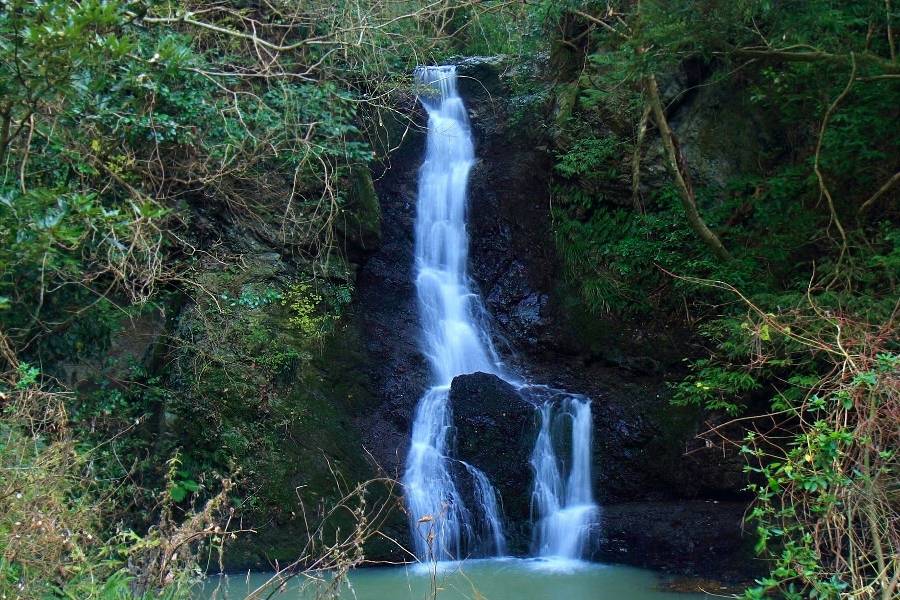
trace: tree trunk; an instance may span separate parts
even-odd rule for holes
[[[0,113],[0,168],[5,162],[8,146],[10,143],[11,113],[11,109],[7,108]]]
[[[660,133],[667,158],[666,163],[676,182],[682,202],[689,224],[701,239],[721,261],[729,261],[732,257],[716,234],[710,230],[698,212],[695,196],[689,180],[686,167],[679,151],[675,137],[666,119],[660,97],[656,80],[652,74],[644,78],[645,87],[648,94],[648,100]]]
[[[638,212],[643,213],[643,208],[640,196],[640,181],[641,149],[645,136],[651,108],[649,103],[644,109],[639,123],[632,160],[632,201],[635,208]]]

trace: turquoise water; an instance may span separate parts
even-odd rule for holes
[[[560,560],[522,559],[489,559],[439,565],[433,579],[437,589],[436,600],[697,600],[711,596],[663,591],[659,587],[660,579],[654,572],[628,567]],[[342,600],[433,600],[434,596],[431,571],[423,564],[410,567],[368,568],[354,571],[338,596]],[[276,587],[271,585],[250,595],[272,577],[271,573],[258,573],[247,576],[234,575],[213,579],[195,597],[199,600],[238,600],[267,598]],[[283,590],[271,597],[280,600],[316,600],[329,597],[322,594],[323,583],[296,577],[286,583]]]

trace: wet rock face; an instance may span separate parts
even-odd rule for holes
[[[496,344],[504,359],[533,381],[587,395],[593,400],[595,497],[603,503],[650,499],[710,497],[720,499],[741,497],[742,479],[740,458],[724,449],[699,447],[695,437],[704,425],[698,412],[670,406],[668,383],[683,375],[683,358],[691,355],[690,336],[667,318],[660,322],[630,323],[613,315],[589,315],[577,295],[568,292],[553,237],[550,192],[553,168],[552,100],[543,104],[516,96],[508,83],[509,67],[502,62],[479,59],[463,71],[479,81],[468,80],[463,87],[475,139],[478,162],[471,175],[469,195],[470,273],[480,290],[491,319]],[[604,196],[630,204],[630,191],[610,189]],[[679,78],[670,83],[674,90],[684,83]]]
[[[519,259],[500,263],[499,269],[491,290],[485,301],[497,324],[506,335],[507,339],[516,347],[528,346],[536,347],[546,329],[547,323],[549,295],[532,290],[528,282],[528,269]]]
[[[518,351],[533,352],[552,341],[552,315],[548,290],[552,289],[552,279],[560,270],[549,226],[551,157],[548,152],[541,125],[543,118],[537,105],[511,114],[513,105],[475,95],[470,102],[470,111],[478,161],[471,174],[469,194],[470,270],[494,322],[496,332]]]
[[[553,132],[547,127],[553,108],[516,97],[507,86],[503,61],[479,60],[462,67],[460,87],[470,114],[478,161],[470,176],[468,226],[470,243],[469,272],[489,314],[496,345],[504,360],[532,381],[584,394],[592,399],[594,497],[602,506],[628,506],[607,511],[598,534],[603,559],[702,574],[699,566],[711,552],[745,560],[739,542],[741,510],[725,510],[711,500],[741,508],[741,459],[727,448],[706,447],[694,437],[707,426],[698,411],[670,406],[667,382],[683,376],[683,358],[692,354],[689,337],[675,322],[630,323],[613,315],[588,315],[575,295],[567,293],[552,234],[550,208]],[[368,360],[357,367],[368,379],[372,398],[354,417],[365,447],[389,474],[401,475],[416,403],[428,385],[428,364],[420,349],[418,311],[413,280],[413,238],[418,172],[424,149],[424,133],[413,131],[391,161],[392,169],[374,176],[382,214],[381,245],[359,262],[355,311]],[[457,377],[450,386],[458,457],[484,471],[496,487],[504,508],[511,553],[526,554],[530,537],[531,454],[536,429],[534,408],[511,386],[493,375],[478,373]],[[610,201],[630,204],[630,189],[609,190]],[[463,496],[473,493],[463,473],[458,479]],[[728,543],[715,544],[715,530],[726,532]],[[690,548],[693,562],[680,558]]]
[[[505,85],[504,66],[495,66],[493,75],[483,60],[472,73],[483,79],[485,86],[470,84],[463,88],[476,142],[477,164],[470,178],[470,273],[479,288],[490,316],[498,348],[505,360],[533,381],[587,395],[592,401],[594,450],[593,469],[595,499],[603,505],[630,503],[628,526],[641,530],[641,510],[647,519],[667,511],[679,514],[682,522],[708,525],[678,527],[678,537],[685,547],[703,548],[717,527],[740,536],[741,510],[724,511],[701,500],[731,501],[742,507],[742,461],[730,448],[706,447],[694,437],[707,427],[698,411],[670,406],[668,382],[683,376],[683,358],[692,355],[690,336],[673,321],[630,323],[613,315],[589,315],[575,294],[567,292],[551,230],[550,197],[553,132],[546,124],[552,120],[552,102],[545,107],[519,99]],[[660,544],[652,566],[664,566],[669,560],[674,570],[691,571],[692,566],[677,558],[684,550],[665,544],[666,526],[644,527],[641,536],[624,537],[621,546],[627,549],[616,560],[639,563],[640,548]],[[607,189],[611,203],[630,204],[630,190]],[[729,556],[744,559],[739,544],[713,547]],[[693,97],[683,110],[691,111]]]
[[[373,403],[355,417],[365,447],[390,476],[399,476],[402,472],[416,403],[428,386],[429,366],[421,350],[417,302],[413,279],[414,233],[418,172],[424,150],[423,132],[411,132],[403,147],[392,156],[392,167],[377,175],[375,183],[382,217],[380,246],[363,260],[357,276],[357,294],[354,307],[357,322],[362,332],[368,362],[358,366],[370,381]]]
[[[495,375],[474,373],[455,377],[450,388],[449,399],[455,427],[457,457],[484,472],[495,487],[508,524],[512,527],[511,550],[521,552],[527,551],[527,536],[524,540],[517,533],[526,528],[530,515],[531,473],[530,458],[539,425],[535,406],[520,395],[516,388]]]
[[[96,386],[96,382],[107,379],[114,385],[119,381],[126,381],[130,380],[129,371],[135,363],[147,367],[152,367],[153,360],[166,327],[166,315],[164,309],[154,308],[129,319],[123,319],[119,330],[110,338],[110,345],[101,358],[90,358],[63,362],[54,369],[61,381],[74,388],[89,390]]]
[[[636,502],[604,506],[601,512],[595,559],[607,562],[623,562],[684,575],[707,577],[728,582],[750,581],[753,575],[761,574],[761,565],[754,565],[746,560],[749,539],[742,535],[740,521],[746,507],[740,502],[691,501],[682,503],[666,502]]]

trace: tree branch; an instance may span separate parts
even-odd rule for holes
[[[862,214],[868,210],[878,199],[890,190],[890,188],[900,180],[900,170],[891,177],[870,197],[858,208],[858,213]]]
[[[838,266],[848,248],[847,235],[844,228],[839,219],[832,196],[824,179],[820,166],[820,157],[826,129],[831,116],[850,91],[855,79],[856,69],[855,55],[851,51],[851,73],[845,88],[831,104],[824,115],[815,152],[814,165],[814,171],[819,183],[821,194],[826,198],[832,220],[839,232],[842,241],[841,252],[838,261]]]
[[[804,46],[798,48],[805,48],[801,50],[793,50],[796,46],[781,49],[766,47],[751,47],[735,48],[718,54],[731,54],[739,57],[785,61],[790,62],[829,62],[844,65],[848,65],[852,63],[865,64],[876,67],[888,74],[900,74],[900,64],[894,63],[869,52],[864,52],[857,54],[835,54]]]
[[[893,63],[896,59],[896,50],[891,23],[892,11],[890,0],[885,0],[886,21],[887,35],[890,52],[890,58]]]
[[[621,32],[601,19],[580,10],[572,9],[572,13],[600,26],[608,31],[625,39],[630,39],[629,36]]]
[[[4,165],[7,152],[7,148],[10,140],[10,136],[11,122],[12,118],[10,109],[7,108],[0,113],[0,118],[2,118],[2,123],[0,123],[0,166]]]
[[[667,166],[675,179],[683,206],[689,223],[692,228],[718,259],[724,262],[731,260],[731,256],[716,234],[710,230],[702,218],[697,208],[695,195],[689,182],[683,160],[677,147],[674,135],[665,116],[655,76],[651,74],[644,78],[645,87],[648,93],[648,100],[658,127],[667,156]]]
[[[652,109],[649,103],[644,109],[642,113],[638,128],[632,160],[632,199],[635,209],[643,214],[643,209],[640,199],[640,179],[641,149],[646,133],[649,117]]]
[[[249,34],[191,18],[193,13],[187,12],[179,17],[143,17],[143,22],[151,24],[166,24],[183,23],[234,37],[251,41],[254,45],[258,45],[277,52],[285,52],[297,49],[303,46],[315,44],[337,43],[337,42],[306,39],[290,44],[285,45],[275,44],[253,34]]]

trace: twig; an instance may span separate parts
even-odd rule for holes
[[[832,196],[824,179],[820,166],[821,151],[827,126],[832,115],[838,106],[848,94],[853,84],[856,72],[856,65],[855,54],[851,51],[851,72],[847,83],[843,90],[828,108],[822,120],[815,152],[814,165],[814,171],[818,180],[821,194],[826,198],[832,220],[839,232],[842,240],[840,254],[835,267],[836,275],[840,268],[844,256],[848,249],[847,235],[844,228],[839,219]]]

